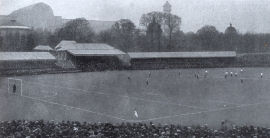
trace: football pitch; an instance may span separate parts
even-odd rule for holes
[[[51,74],[24,76],[0,77],[0,120],[24,119],[31,120],[35,120],[39,119],[60,121],[65,120],[71,120],[93,122],[109,122],[113,123],[130,122],[147,122],[188,125],[207,124],[211,126],[219,126],[222,120],[226,120],[232,124],[247,124],[269,126],[270,122],[270,68],[244,68],[242,72],[240,68],[215,68],[210,69],[185,69],[163,70],[142,70],[118,71],[56,74]],[[11,92],[10,83],[15,82],[17,86],[16,93]],[[229,73],[225,79],[225,72]],[[138,117],[134,115],[136,110]],[[9,79],[14,81],[8,81]]]

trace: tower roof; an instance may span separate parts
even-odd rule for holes
[[[235,26],[234,28],[230,22],[230,26],[226,28],[228,29],[225,30],[225,34],[228,34],[237,33],[237,32],[235,28]]]
[[[163,12],[168,13],[172,12],[171,11],[171,7],[172,7],[170,3],[167,1],[166,2],[163,6]]]
[[[167,0],[166,3],[162,6],[165,7],[171,7],[171,5]]]

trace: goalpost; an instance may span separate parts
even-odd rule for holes
[[[23,95],[22,92],[22,79],[8,78],[8,92],[9,94],[13,94],[22,96]]]

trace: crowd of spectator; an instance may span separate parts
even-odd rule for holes
[[[149,123],[123,123],[119,124],[103,123],[91,123],[83,122],[83,123],[71,121],[64,121],[60,122],[37,120],[39,121],[14,120],[12,121],[2,121],[0,124],[0,137],[21,138],[57,138],[70,138],[68,137],[81,138],[87,137],[94,138],[101,138],[105,137],[112,138],[136,138],[141,138],[145,137],[150,138],[168,138],[166,137],[175,138],[181,137],[188,138],[226,138],[265,138],[270,137],[270,128],[257,127],[253,126],[234,126],[234,125],[229,128],[222,124],[220,129],[210,129],[207,125],[201,126],[194,126],[190,127],[178,125],[165,125]]]

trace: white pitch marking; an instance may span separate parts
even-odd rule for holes
[[[143,94],[148,95],[152,95],[157,96],[161,96],[163,95],[159,94],[153,92],[147,92]]]
[[[50,97],[49,95],[44,97],[44,98],[48,98],[55,97],[59,94],[57,92],[52,95]]]
[[[96,112],[89,110],[84,109],[76,107],[74,107],[66,105],[48,101],[35,98],[27,96],[21,96],[24,97],[29,98],[35,100],[41,101],[42,102],[46,102],[48,103],[57,105],[67,107],[72,109],[76,109],[87,112],[92,113],[93,113],[109,117],[114,118],[120,120],[132,122],[141,122],[157,120],[169,118],[181,116],[185,116],[194,115],[205,113],[215,112],[229,110],[240,108],[244,108],[245,107],[258,105],[265,104],[270,104],[270,102],[264,102],[252,104],[244,104],[234,107],[223,108],[211,110],[206,111],[202,111],[190,113],[176,115],[168,116],[153,118],[142,120],[128,120],[121,118],[109,115],[102,113]]]
[[[130,121],[119,117],[118,117],[104,113],[97,112],[81,108],[77,107],[70,106],[65,104],[62,104],[55,102],[45,100],[32,97],[28,96],[22,96],[22,97],[38,101],[50,104],[61,106],[65,107],[69,109],[74,109],[86,112],[95,114],[111,118],[124,121]]]
[[[181,114],[179,115],[167,116],[154,118],[142,120],[128,120],[124,119],[124,120],[132,122],[141,122],[146,121],[157,120],[162,119],[175,117],[180,116],[184,116],[193,115],[205,113],[216,112],[221,111],[234,109],[241,108],[249,106],[251,106],[263,104],[269,104],[269,102],[261,102],[263,103],[249,104],[245,104],[234,107],[223,108],[219,109],[204,111],[197,112],[191,113]],[[244,77],[241,79],[252,80],[259,80],[259,79],[254,77],[252,78]],[[266,78],[262,79],[265,80],[270,80],[270,79]],[[212,77],[215,78],[224,78],[222,77]],[[68,106],[71,108],[75,108],[76,107]],[[78,89],[76,90],[84,91],[86,90],[82,90]],[[87,109],[81,109],[83,111]],[[65,88],[67,87],[63,87],[61,88]],[[128,97],[131,98],[133,97]],[[73,89],[72,87],[71,89]],[[38,100],[40,100],[39,98]],[[91,113],[93,113],[92,111]],[[116,118],[118,118],[117,116]]]
[[[142,98],[129,96],[119,95],[105,93],[99,92],[94,92],[81,89],[70,88],[68,87],[53,86],[45,84],[41,84],[33,82],[25,81],[23,82],[27,82],[33,84],[37,84],[43,86],[47,86],[57,88],[63,89],[67,89],[76,91],[80,91],[84,93],[85,94],[93,93],[96,94],[106,95],[111,96],[111,95],[116,96],[127,98],[139,100],[144,101],[156,103],[165,104],[179,106],[191,108],[196,109],[207,110],[204,108],[202,108],[194,106],[188,105],[178,104],[167,102],[160,101],[156,100],[150,100]],[[76,92],[71,91],[71,92],[76,93]]]
[[[215,100],[206,100],[210,102],[211,102],[224,104],[231,105],[237,105],[238,106],[242,104],[238,104],[230,102],[223,101]]]
[[[244,104],[234,107],[230,107],[217,109],[205,111],[201,111],[197,112],[189,113],[182,114],[169,116],[159,117],[153,118],[142,120],[137,120],[137,122],[142,122],[151,121],[165,119],[176,117],[183,116],[187,116],[200,114],[205,113],[217,112],[221,111],[230,110],[241,108],[242,108],[250,106],[254,106],[264,104],[270,104],[270,102],[260,102],[262,103],[248,104]],[[136,120],[132,120],[130,121],[136,122]]]

